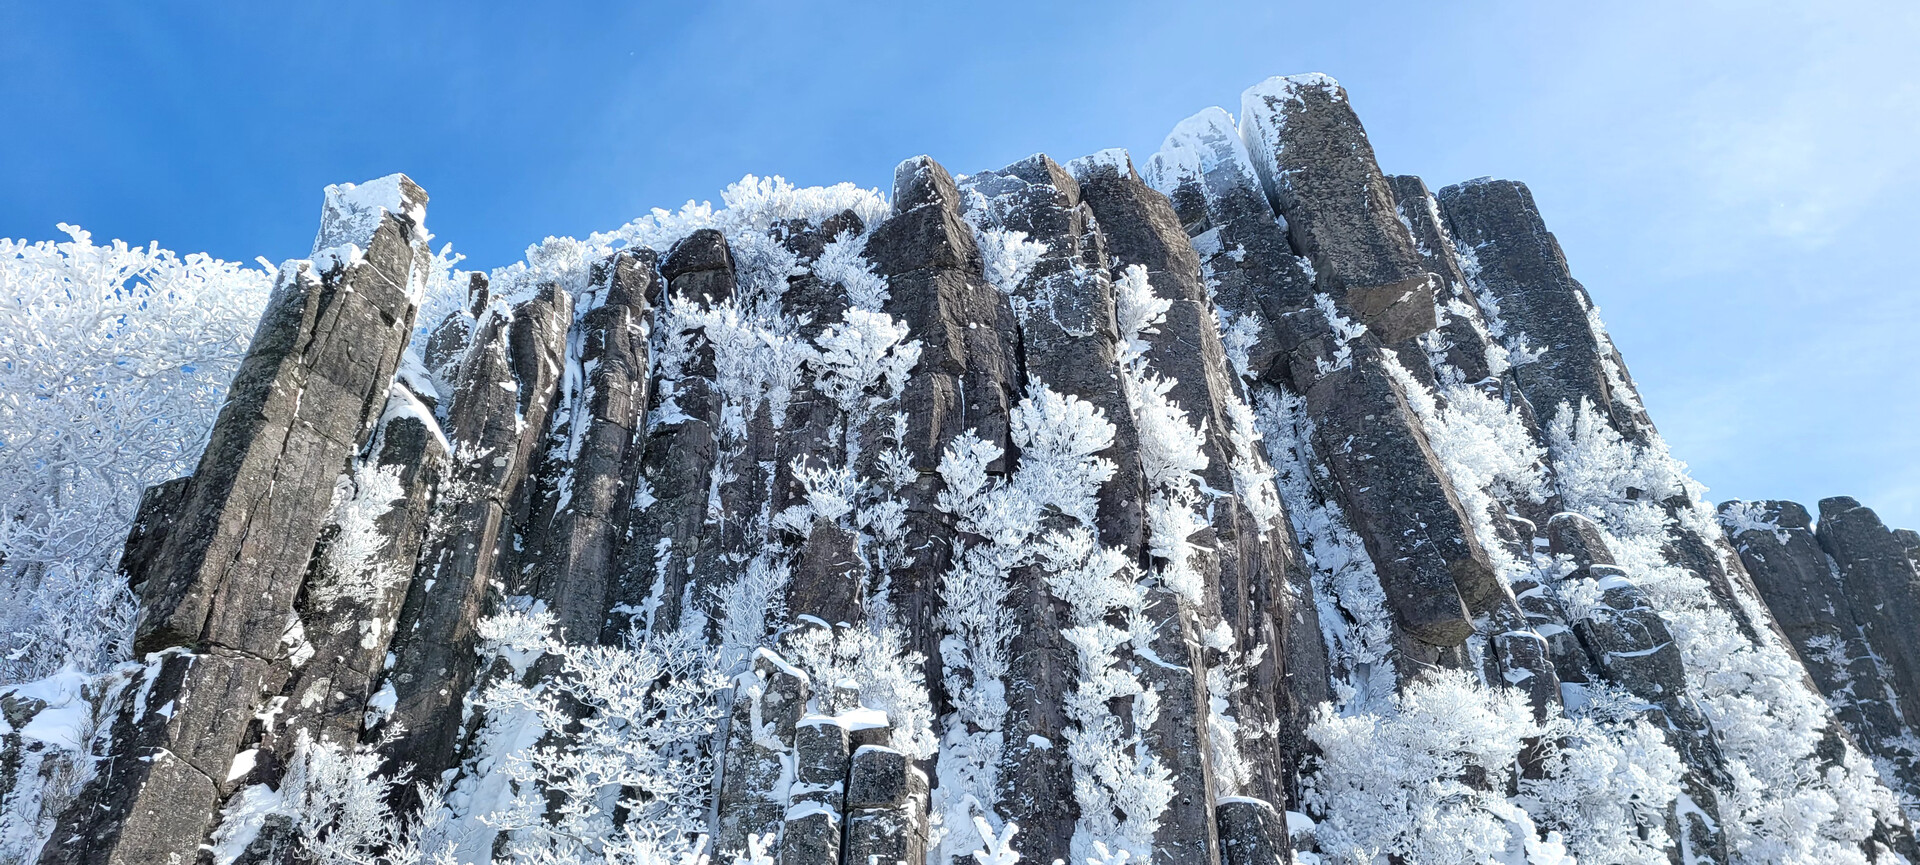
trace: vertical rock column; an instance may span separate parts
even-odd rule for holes
[[[462,704],[479,675],[476,626],[496,581],[512,589],[523,585],[509,555],[527,500],[526,483],[536,444],[545,438],[547,417],[553,406],[571,311],[571,295],[550,285],[509,310],[500,302],[484,311],[459,370],[445,425],[455,458],[445,490],[437,504],[417,573],[403,606],[387,678],[396,696],[389,722],[399,735],[381,746],[390,767],[412,765],[419,777],[436,778],[456,764],[466,716]]]
[[[1908,795],[1920,790],[1912,755],[1902,747],[1912,733],[1902,707],[1895,702],[1896,684],[1889,679],[1900,673],[1871,641],[1853,598],[1871,589],[1847,586],[1841,568],[1825,549],[1876,537],[1873,532],[1839,527],[1842,522],[1871,526],[1877,520],[1844,507],[1836,510],[1827,525],[1836,530],[1833,537],[1816,536],[1811,517],[1803,506],[1789,501],[1727,502],[1721,506],[1721,520],[1770,612],[1793,645],[1801,661],[1839,719],[1867,754],[1889,761]],[[1873,635],[1905,640],[1912,631],[1911,620],[1896,607],[1864,610],[1868,619],[1879,618]],[[1889,623],[1908,622],[1908,627],[1888,629]],[[1887,564],[1883,549],[1880,564]]]
[[[1442,188],[1438,198],[1449,230],[1483,305],[1497,320],[1507,347],[1519,360],[1511,375],[1546,427],[1585,405],[1627,441],[1640,446],[1652,446],[1658,437],[1619,354],[1601,326],[1585,289],[1572,277],[1560,246],[1546,227],[1525,184],[1488,178]],[[1648,490],[1670,515],[1666,555],[1705,580],[1722,608],[1734,618],[1746,638],[1758,642],[1777,627],[1758,610],[1758,593],[1720,532],[1701,533],[1696,515],[1681,513],[1696,508],[1685,489]]]
[[[1592,666],[1602,677],[1646,702],[1645,715],[1662,730],[1688,769],[1682,783],[1695,808],[1669,812],[1668,821],[1683,849],[1705,854],[1713,861],[1726,861],[1724,838],[1717,830],[1720,819],[1716,789],[1724,787],[1722,761],[1711,728],[1688,692],[1684,662],[1669,627],[1641,589],[1615,561],[1598,524],[1580,514],[1562,513],[1552,518],[1547,529],[1553,554],[1569,556],[1577,568],[1564,580],[1584,584],[1578,594],[1594,601],[1572,619],[1572,627]]]
[[[643,426],[647,442],[639,475],[649,500],[633,517],[632,539],[622,556],[621,575],[613,601],[628,608],[658,607],[650,615],[654,628],[676,628],[693,591],[689,586],[695,557],[703,550],[703,528],[708,521],[709,483],[718,452],[719,397],[714,388],[713,352],[696,329],[684,333],[676,313],[680,307],[723,302],[733,297],[736,279],[731,252],[720,232],[703,228],[674,245],[660,265],[663,294],[655,305],[653,343],[656,369]]]
[[[1890,675],[1889,685],[1896,696],[1902,718],[1920,718],[1920,638],[1914,631],[1920,620],[1920,578],[1899,539],[1884,525],[1876,513],[1848,496],[1820,500],[1817,536],[1823,549],[1835,562],[1841,586],[1858,621],[1860,631]]]
[[[1264,190],[1251,157],[1230,115],[1220,108],[1211,108],[1178,123],[1146,165],[1143,173],[1153,187],[1168,196],[1200,259],[1202,273],[1226,336],[1238,335],[1244,342],[1241,376],[1257,379],[1268,375],[1281,352],[1273,325],[1285,314],[1314,305],[1315,280],[1293,251],[1286,221],[1277,218]]]
[[[405,385],[395,382],[371,445],[372,455],[354,464],[352,497],[337,510],[331,537],[317,551],[298,611],[311,659],[297,668],[281,700],[282,717],[265,732],[267,742],[281,760],[289,759],[303,729],[315,739],[351,747],[355,744],[395,629],[400,608],[413,578],[432,499],[450,458],[448,445],[430,411]]]
[[[1315,450],[1332,474],[1343,509],[1365,544],[1397,620],[1403,678],[1428,665],[1462,666],[1467,660],[1462,645],[1473,631],[1472,614],[1512,604],[1508,590],[1498,579],[1399,384],[1384,368],[1390,349],[1402,364],[1425,361],[1413,339],[1435,327],[1433,276],[1427,272],[1342,87],[1323,75],[1271,79],[1243,94],[1242,131],[1270,200],[1286,221],[1294,244],[1313,264],[1316,288],[1366,328],[1362,334],[1342,329],[1319,308],[1294,312],[1280,323],[1287,384],[1305,397],[1307,412],[1315,425]]]
[[[1249,585],[1285,582],[1284,566],[1268,534],[1275,526],[1259,526],[1235,494],[1234,465],[1241,455],[1230,438],[1229,403],[1240,399],[1200,275],[1199,260],[1168,199],[1142,182],[1123,151],[1106,151],[1070,163],[1082,195],[1093,212],[1115,267],[1144,266],[1154,295],[1171,303],[1157,332],[1145,336],[1147,366],[1172,383],[1167,395],[1201,433],[1206,465],[1197,472],[1212,506],[1213,520],[1190,539],[1201,550],[1190,563],[1201,579],[1197,597],[1182,597],[1174,587],[1160,586],[1149,594],[1147,616],[1161,624],[1149,648],[1164,664],[1143,665],[1143,681],[1161,694],[1159,722],[1142,737],[1174,775],[1175,792],[1156,834],[1155,861],[1167,863],[1212,862],[1220,855],[1213,811],[1218,781],[1213,761],[1221,751],[1211,740],[1206,637],[1222,619],[1223,603],[1234,613],[1234,637],[1278,639],[1277,629],[1265,609],[1251,609]],[[1246,720],[1252,724],[1267,724],[1277,713],[1268,692]],[[1260,760],[1263,777],[1278,780],[1286,775],[1279,759]],[[1160,546],[1179,539],[1155,539]]]
[[[796,726],[806,710],[813,686],[805,673],[785,663],[770,650],[762,649],[754,655],[747,670],[734,678],[732,707],[721,756],[723,767],[716,784],[716,822],[713,853],[727,860],[747,854],[750,837],[765,838],[768,850],[776,850],[786,821],[789,792],[794,780]]]
[[[769,495],[774,515],[807,499],[798,471],[850,468],[867,449],[877,449],[892,412],[881,410],[853,417],[813,379],[797,383],[777,439]],[[804,530],[787,591],[787,610],[790,616],[812,616],[827,623],[860,622],[867,612],[868,590],[874,580],[860,551],[857,533],[831,519],[816,516]],[[812,272],[829,243],[862,235],[866,226],[856,213],[848,209],[823,220],[818,227],[798,218],[776,227],[775,236],[807,266],[807,272],[791,277],[781,305],[799,318],[798,335],[813,341],[830,327],[844,328],[852,302],[844,287]]]
[[[1529,190],[1523,183],[1486,178],[1443,188],[1437,196],[1448,228],[1467,262],[1468,277],[1496,304],[1508,349],[1528,348],[1538,353],[1538,359],[1514,368],[1521,389],[1546,421],[1567,410],[1577,410],[1584,400],[1609,419],[1622,436],[1644,445],[1653,429],[1617,351],[1593,327],[1590,315],[1593,305],[1584,288],[1572,276],[1560,246],[1544,224]]]
[[[622,636],[627,620],[609,621],[608,612],[616,575],[616,555],[629,524],[644,443],[644,411],[648,398],[648,349],[645,330],[649,294],[656,291],[655,255],[649,249],[623,251],[596,265],[584,312],[575,328],[576,356],[566,358],[573,387],[571,402],[556,413],[551,449],[540,474],[552,479],[554,498],[544,504],[530,531],[541,554],[533,558],[532,595],[547,601],[564,635],[575,643]]]
[[[1019,231],[1046,249],[1019,284],[995,286],[1010,295],[1017,322],[1025,390],[1047,387],[1097,406],[1115,429],[1114,444],[1099,455],[1115,463],[1115,475],[1099,488],[1096,519],[1099,542],[1124,550],[1131,561],[1139,556],[1143,529],[1141,476],[1137,453],[1138,440],[1118,375],[1114,299],[1102,242],[1089,209],[1081,202],[1079,186],[1063,167],[1044,155],[1035,155],[998,170],[968,176],[962,186],[969,220],[984,230]],[[1002,816],[1021,827],[1023,854],[1038,861],[1070,858],[1077,816],[1072,760],[1066,755],[1070,725],[1066,706],[1079,675],[1076,653],[1063,632],[1075,624],[1069,604],[1050,590],[1045,566],[1036,564],[1016,569],[1008,602],[1018,629],[1009,651],[1007,751],[999,774]],[[1066,518],[1051,514],[1049,521],[1066,522]]]
[[[1241,133],[1274,210],[1285,218],[1294,247],[1312,263],[1315,287],[1348,309],[1384,343],[1393,347],[1434,328],[1434,279],[1416,248],[1406,224],[1400,221],[1391,187],[1379,168],[1369,142],[1340,84],[1322,74],[1269,79],[1243,93]]]
[[[905,755],[887,746],[869,745],[859,747],[853,755],[847,791],[847,826],[843,861],[850,863],[919,863],[926,859],[928,843],[928,778]]]
[[[206,834],[218,801],[235,786],[234,757],[263,697],[278,692],[294,666],[283,638],[332,501],[336,480],[374,429],[413,325],[428,256],[424,223],[426,194],[401,174],[368,183],[329,188],[313,261],[285,265],[259,329],[230,389],[176,521],[149,567],[135,649],[149,656],[149,676],[116,723],[115,754],[94,785],[64,816],[42,859],[51,863],[149,863],[193,856]]]
[[[1213,107],[1179,123],[1147,164],[1147,176],[1154,187],[1169,197],[1201,260],[1201,271],[1218,319],[1229,362],[1249,391],[1286,378],[1290,361],[1281,326],[1287,315],[1314,306],[1314,279],[1304,259],[1294,254],[1286,222],[1272,210],[1246,145],[1226,111]],[[1303,734],[1314,707],[1329,699],[1329,671],[1310,571],[1288,519],[1280,519],[1271,535],[1286,570],[1285,582],[1270,580],[1248,584],[1250,605],[1265,608],[1280,630],[1278,663],[1250,670],[1248,690],[1275,696],[1283,723],[1279,737],[1267,737],[1262,745],[1279,749],[1286,786],[1293,789],[1297,763],[1312,747]],[[1266,797],[1277,805],[1286,805],[1271,789],[1244,792]],[[1233,619],[1230,592],[1222,598],[1224,610]],[[1281,674],[1279,679],[1263,678],[1268,672]]]
[[[1008,300],[986,283],[972,229],[960,213],[960,193],[946,169],[925,156],[904,161],[895,169],[891,216],[873,230],[865,250],[875,272],[888,281],[890,296],[884,310],[922,342],[922,354],[901,396],[901,409],[907,416],[906,450],[920,478],[900,493],[907,505],[907,527],[913,566],[895,578],[891,593],[911,648],[929,658],[928,683],[940,700],[939,639],[936,622],[939,582],[950,561],[951,523],[935,504],[942,483],[935,472],[943,450],[958,434],[971,430],[986,442],[1007,448],[1009,411],[1019,387],[1015,349],[1010,337],[1018,332]],[[990,471],[1006,472],[1009,457],[989,465]]]

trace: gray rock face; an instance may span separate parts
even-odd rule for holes
[[[1221,839],[1221,862],[1225,865],[1283,865],[1293,858],[1283,815],[1265,802],[1240,800],[1223,802],[1216,807]]]
[[[413,290],[426,267],[426,233],[408,214],[423,210],[427,195],[401,175],[394,199],[366,222],[364,257],[322,269],[305,262],[283,270],[255,339],[237,374],[199,467],[152,560],[141,566],[144,609],[135,644],[156,668],[142,709],[174,705],[172,713],[123,714],[116,722],[115,744],[125,755],[65,815],[43,862],[163,862],[168,853],[194,849],[204,837],[215,806],[235,786],[228,770],[252,720],[250,708],[281,689],[295,665],[285,640],[310,558],[331,508],[336,479],[370,434],[385,403],[418,306]],[[321,240],[346,241],[335,218]]]
[[[284,690],[284,716],[262,738],[279,760],[288,759],[303,730],[313,739],[351,747],[358,742],[364,708],[375,691],[396,617],[412,580],[429,514],[430,496],[451,460],[429,413],[419,399],[397,384],[369,448],[375,457],[353,473],[358,488],[336,513],[366,508],[380,513],[369,527],[361,518],[337,519],[317,552],[297,609],[304,635],[312,657],[295,669]],[[380,542],[361,559],[350,548],[364,543],[369,533]],[[394,483],[392,491],[375,474],[389,475]],[[391,491],[400,492],[398,499],[379,501]]]
[[[880,746],[863,746],[853,756],[847,798],[847,825],[843,855],[846,862],[918,862],[924,859],[927,847],[928,779],[902,753]]]
[[[1473,630],[1471,612],[1511,604],[1402,390],[1386,371],[1383,343],[1403,343],[1436,326],[1432,278],[1394,204],[1391,187],[1375,163],[1364,133],[1338,85],[1321,79],[1274,80],[1249,90],[1243,101],[1250,148],[1272,202],[1289,225],[1294,244],[1313,260],[1317,285],[1370,331],[1357,337],[1344,334],[1317,308],[1290,313],[1279,325],[1287,358],[1284,382],[1303,396],[1316,428],[1316,450],[1334,474],[1342,506],[1368,548],[1401,632],[1431,649],[1410,646],[1415,654],[1433,657],[1462,643]],[[1402,350],[1390,356],[1397,362],[1417,356]]]
[[[1891,533],[1874,512],[1846,496],[1823,499],[1819,504],[1818,538],[1822,548],[1838,567],[1839,581],[1856,616],[1862,634],[1891,673],[1890,687],[1898,696],[1903,717],[1920,718],[1920,652],[1920,642],[1914,639],[1914,623],[1920,622],[1920,580],[1902,542]]]
[[[1168,395],[1205,429],[1224,432],[1226,401],[1233,397],[1223,350],[1199,278],[1197,258],[1166,198],[1150,188],[1134,173],[1129,160],[1110,161],[1096,157],[1071,164],[1083,195],[1108,240],[1108,252],[1116,263],[1144,266],[1155,295],[1171,303],[1158,333],[1148,337],[1146,356],[1153,369],[1177,382]],[[1201,604],[1192,603],[1165,589],[1149,595],[1147,614],[1163,624],[1152,642],[1151,651],[1165,663],[1143,669],[1143,681],[1162,695],[1158,722],[1143,736],[1159,761],[1174,772],[1175,794],[1156,836],[1156,863],[1210,862],[1220,855],[1210,805],[1216,795],[1208,723],[1208,696],[1201,636],[1219,617],[1221,571],[1237,552],[1229,535],[1216,546],[1227,558],[1202,563],[1206,580]],[[1200,473],[1212,490],[1232,490],[1231,455],[1222,436],[1214,434],[1203,442],[1208,464]]]
[[[749,836],[778,837],[787,818],[788,787],[794,779],[785,761],[793,759],[796,729],[811,694],[811,681],[766,651],[755,657],[750,670],[735,679],[733,709],[723,750],[724,758],[716,797],[717,817],[713,848],[719,855],[732,857],[746,854]],[[809,730],[810,737],[820,731]]]
[[[1805,508],[1790,501],[1731,502],[1721,507],[1721,519],[1765,603],[1849,736],[1908,797],[1920,788],[1920,767],[1913,751],[1908,689],[1915,684],[1907,661],[1915,655],[1912,640],[1917,574],[1908,555],[1902,530],[1888,530],[1874,512],[1848,497],[1822,499],[1817,527]]]
[[[399,733],[381,749],[393,766],[411,765],[430,777],[456,765],[463,722],[461,703],[479,675],[477,624],[493,583],[508,578],[515,517],[527,512],[529,464],[557,395],[560,356],[571,311],[571,297],[550,289],[510,310],[489,309],[460,368],[457,388],[446,418],[447,435],[459,460],[444,491],[439,524],[430,527],[415,586],[403,605],[392,650],[395,659],[387,678],[397,696],[388,724]]]
[[[1484,179],[1442,188],[1438,197],[1451,236],[1472,262],[1470,278],[1498,304],[1508,349],[1527,346],[1542,352],[1537,360],[1517,366],[1514,373],[1529,402],[1548,419],[1566,407],[1576,410],[1585,399],[1629,439],[1644,442],[1653,430],[1618,353],[1597,338],[1589,321],[1593,305],[1584,288],[1573,278],[1557,241],[1545,227],[1529,190],[1520,182]]]
[[[1242,103],[1250,151],[1274,210],[1286,217],[1293,245],[1313,263],[1317,287],[1354,309],[1385,343],[1393,343],[1434,327],[1433,280],[1397,212],[1392,190],[1378,166],[1370,144],[1343,88],[1324,75],[1272,79],[1247,91]]]
[[[895,170],[891,215],[870,235],[864,252],[875,272],[887,279],[890,296],[884,311],[905,324],[922,344],[922,353],[899,401],[907,420],[904,448],[920,478],[901,493],[906,505],[913,566],[895,578],[894,595],[912,646],[931,660],[939,656],[936,624],[938,575],[946,571],[951,522],[938,510],[936,469],[944,446],[966,430],[1005,450],[1008,444],[1008,413],[1020,388],[1015,347],[1008,339],[1018,331],[1010,301],[986,282],[972,229],[962,216],[960,191],[944,167],[924,156],[902,162]],[[988,467],[990,471],[1005,472],[1005,457]],[[939,682],[938,666],[929,668],[928,683]]]
[[[1329,769],[1307,731],[1312,719],[1383,713],[1397,688],[1438,680],[1524,695],[1537,723],[1584,714],[1622,692],[1682,758],[1684,799],[1659,804],[1677,862],[1739,859],[1720,824],[1742,818],[1728,762],[1749,728],[1711,729],[1698,688],[1726,688],[1685,629],[1724,611],[1754,651],[1784,634],[1838,720],[1784,732],[1795,748],[1819,738],[1809,778],[1855,771],[1862,751],[1909,797],[1920,796],[1907,718],[1919,711],[1920,534],[1889,530],[1852,499],[1822,501],[1819,526],[1790,502],[1722,511],[1735,547],[1701,519],[1683,481],[1597,505],[1585,455],[1549,451],[1541,422],[1584,400],[1645,459],[1665,458],[1626,371],[1523,185],[1481,180],[1432,193],[1418,177],[1384,175],[1344,90],[1324,76],[1296,76],[1248,90],[1239,123],[1218,108],[1183,121],[1138,175],[1124,151],[1059,164],[1044,154],[959,179],[925,156],[898,166],[890,205],[843,190],[750,189],[694,231],[640,223],[586,256],[475,275],[415,356],[407,346],[426,266],[423,194],[401,177],[328,199],[314,261],[287,268],[197,472],[147,492],[122,564],[146,604],[134,662],[85,686],[103,735],[59,754],[27,732],[52,702],[0,689],[0,800],[9,808],[92,763],[100,775],[59,809],[45,863],[140,863],[199,858],[226,809],[285,782],[305,740],[359,749],[444,791],[476,858],[509,843],[476,810],[518,794],[541,819],[514,748],[576,746],[614,710],[571,695],[536,728],[513,728],[506,693],[554,694],[562,652],[525,662],[486,618],[510,611],[582,653],[670,635],[713,650],[703,714],[669,766],[704,791],[669,806],[645,783],[608,781],[590,795],[544,790],[549,819],[571,798],[611,803],[615,826],[653,808],[680,807],[709,834],[717,862],[759,850],[783,865],[917,862],[967,862],[970,820],[1017,824],[1023,861],[1082,860],[1096,841],[1151,850],[1154,865],[1276,865],[1341,843],[1307,780]],[[1096,409],[1114,432],[1084,499],[1038,455],[1074,430],[1014,428],[1015,408],[1045,388]],[[1550,744],[1526,727],[1513,769],[1462,774],[1477,793],[1512,796],[1549,769]],[[240,862],[301,862],[300,829],[286,811],[263,818]],[[1070,540],[1112,556],[1112,577],[1068,575],[1034,548]],[[942,458],[968,432],[1001,451],[975,479],[942,470]],[[1859,849],[1912,850],[1905,823],[1880,813]],[[403,787],[389,804],[408,814],[422,788]]]
[[[648,296],[658,291],[652,251],[622,252],[597,267],[591,294],[583,303],[576,330],[583,342],[577,357],[563,358],[579,388],[561,396],[571,403],[555,423],[540,473],[554,488],[536,512],[533,537],[539,553],[532,557],[531,594],[548,602],[562,632],[583,640],[620,629],[607,615],[614,590],[619,546],[629,527],[644,438],[644,410],[649,396],[647,328]]]

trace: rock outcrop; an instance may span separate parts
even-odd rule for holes
[[[1920,571],[1916,571],[1901,530],[1889,530],[1872,511],[1849,497],[1821,499],[1817,524],[1803,506],[1790,501],[1730,502],[1720,507],[1721,520],[1773,616],[1792,643],[1808,673],[1826,697],[1840,723],[1908,802],[1920,788],[1912,716],[1916,683],[1909,662],[1916,650],[1913,624],[1920,615]]]
[[[1735,862],[1920,856],[1893,793],[1920,797],[1908,718],[1920,712],[1920,535],[1889,530],[1850,498],[1822,501],[1818,526],[1792,503],[1732,504],[1713,516],[1662,443],[1588,297],[1523,184],[1483,179],[1441,189],[1382,170],[1345,89],[1315,74],[1248,89],[1238,118],[1213,108],[1182,122],[1141,166],[1121,150],[1058,163],[1044,154],[960,178],[924,155],[898,165],[890,196],[749,179],[720,211],[664,212],[588,242],[550,239],[521,265],[449,279],[426,252],[424,193],[402,176],[330,190],[312,260],[289,262],[196,473],[148,491],[122,566],[144,603],[133,661],[109,673],[0,691],[0,795],[49,863],[309,863],[422,849],[460,861],[720,861],[957,863],[1011,835],[1025,860],[1190,865],[1438,859]],[[34,719],[72,710],[96,719],[83,741],[50,740]],[[65,772],[78,796],[33,799]]]

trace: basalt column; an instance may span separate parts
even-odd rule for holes
[[[1352,315],[1366,331],[1345,330],[1321,308],[1292,313],[1278,324],[1287,353],[1285,383],[1303,397],[1315,427],[1315,450],[1333,474],[1342,506],[1365,543],[1400,628],[1403,674],[1431,664],[1458,666],[1467,662],[1461,647],[1473,630],[1471,613],[1513,604],[1507,588],[1499,581],[1399,384],[1384,365],[1413,359],[1413,338],[1436,327],[1432,277],[1415,247],[1342,88],[1321,75],[1267,81],[1244,94],[1242,130],[1269,198],[1287,222],[1293,242],[1313,263],[1317,289],[1332,299],[1336,317]]]
[[[157,863],[203,842],[219,800],[236,788],[239,775],[231,771],[254,712],[285,683],[295,665],[287,636],[311,556],[331,510],[337,480],[375,428],[413,325],[427,260],[424,192],[401,174],[363,185],[330,188],[313,260],[284,265],[258,332],[238,372],[177,516],[147,568],[136,651],[148,654],[149,676],[116,721],[115,754],[89,792],[71,806],[41,860],[50,863]]]

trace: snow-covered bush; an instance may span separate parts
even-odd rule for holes
[[[1320,750],[1303,779],[1305,804],[1320,816],[1315,836],[1322,851],[1341,864],[1384,862],[1388,856],[1425,865],[1483,863],[1507,850],[1511,835],[1508,825],[1517,809],[1503,797],[1504,778],[1519,756],[1522,740],[1537,730],[1525,698],[1513,689],[1483,687],[1468,675],[1438,671],[1408,684],[1392,698],[1389,711],[1379,714],[1339,715],[1324,707],[1306,732]]]
[[[785,655],[815,682],[828,683],[851,682],[857,686],[861,706],[886,712],[890,728],[890,746],[917,760],[935,756],[937,743],[933,730],[933,709],[925,686],[924,655],[906,649],[899,629],[870,621],[862,625],[803,629],[787,637]]]
[[[1518,801],[1541,827],[1561,833],[1569,850],[1581,861],[1619,863],[1623,865],[1660,865],[1667,861],[1666,809],[1679,797],[1683,766],[1661,731],[1640,716],[1641,704],[1627,693],[1596,684],[1584,685],[1585,703],[1569,709],[1570,717],[1548,719],[1532,759],[1537,762],[1537,777],[1521,778]]]
[[[727,683],[714,652],[680,634],[643,636],[635,632],[620,646],[549,644],[562,663],[559,674],[535,691],[504,682],[487,692],[489,711],[526,712],[549,738],[537,746],[510,752],[495,770],[511,782],[512,791],[494,812],[474,815],[507,833],[506,861],[516,863],[594,862],[615,865],[653,865],[691,853],[705,830],[713,774],[712,735],[722,713],[717,696]]]
[[[1155,295],[1143,265],[1129,265],[1115,281],[1116,315],[1120,332],[1119,366],[1121,383],[1139,436],[1139,456],[1150,496],[1146,509],[1150,553],[1165,563],[1156,576],[1187,604],[1202,604],[1203,581],[1191,562],[1195,551],[1189,537],[1207,525],[1201,510],[1201,480],[1197,473],[1208,467],[1204,434],[1189,421],[1186,411],[1168,397],[1175,383],[1156,374],[1145,355],[1149,346],[1146,337],[1157,332],[1173,302]]]
[[[270,273],[197,254],[178,256],[155,245],[95,244],[87,231],[63,224],[70,241],[34,242],[0,239],[0,683],[38,678],[66,664],[95,671],[123,656],[133,608],[117,570],[119,554],[145,487],[192,471],[273,285]]]
[[[1827,703],[1805,685],[1800,661],[1764,628],[1757,643],[1746,635],[1725,601],[1715,596],[1702,576],[1669,560],[1668,539],[1678,531],[1690,531],[1712,542],[1724,537],[1701,488],[1669,454],[1657,434],[1644,447],[1628,441],[1585,401],[1578,407],[1561,406],[1546,430],[1558,487],[1567,508],[1595,519],[1609,532],[1610,547],[1621,567],[1640,585],[1672,630],[1686,669],[1688,690],[1715,731],[1732,787],[1721,797],[1721,827],[1735,856],[1743,861],[1777,863],[1864,861],[1856,848],[1871,832],[1875,814],[1893,815],[1899,807],[1868,761],[1848,746],[1839,764],[1822,766],[1817,753],[1832,717]],[[1730,603],[1746,616],[1765,617],[1761,604],[1736,588]]]
[[[983,269],[988,282],[1003,294],[1012,295],[1048,250],[1045,244],[1030,240],[1026,232],[994,228],[981,229],[976,226],[974,234],[983,259]]]
[[[1130,643],[1137,651],[1151,639],[1155,625],[1144,618],[1147,589],[1123,553],[1097,544],[1093,532],[1096,493],[1116,469],[1100,453],[1111,446],[1115,430],[1096,406],[1036,383],[1012,413],[1010,432],[1021,456],[1010,479],[991,476],[985,468],[1002,455],[1000,449],[965,433],[943,454],[941,507],[955,517],[957,528],[982,540],[960,547],[943,582],[942,658],[955,707],[941,752],[939,802],[946,825],[958,828],[994,804],[1006,711],[1005,680],[1016,622],[1006,603],[1013,569],[1030,565],[1043,567],[1050,593],[1068,603],[1071,626],[1063,634],[1076,653],[1076,679],[1065,708],[1076,726],[1066,733],[1081,817],[1072,843],[1077,857],[1097,842],[1123,845],[1140,857],[1150,856],[1158,818],[1172,798],[1171,774],[1143,746],[1137,731],[1150,728],[1158,714],[1157,697],[1126,664],[1121,653]],[[956,836],[945,840],[943,857],[961,857],[967,842]],[[1109,623],[1110,616],[1128,623],[1125,629]]]

